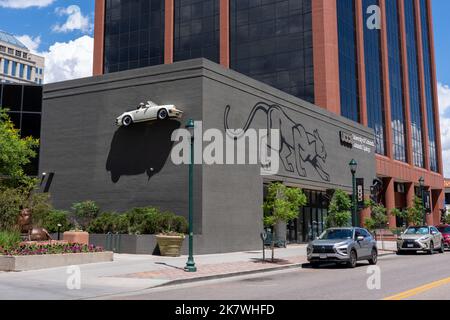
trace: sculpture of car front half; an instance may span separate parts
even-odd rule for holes
[[[413,226],[408,228],[398,237],[397,242],[397,254],[401,254],[407,252],[413,252],[424,251],[430,254],[432,254],[434,250],[438,250],[439,252],[444,253],[445,246],[443,237],[441,233],[435,227],[431,226]]]
[[[158,105],[151,101],[147,101],[147,103],[141,103],[137,108],[123,113],[123,114],[116,118],[116,125],[121,126],[127,127],[134,123],[157,120],[166,120],[172,118],[181,118],[183,111],[179,110],[173,105]]]
[[[307,258],[314,269],[324,263],[346,263],[350,268],[355,268],[358,261],[364,260],[368,260],[370,264],[377,264],[378,252],[376,242],[370,233],[366,229],[360,228],[332,228],[326,230],[322,235],[315,240],[309,243],[307,249]]]

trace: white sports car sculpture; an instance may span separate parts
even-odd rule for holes
[[[137,109],[134,109],[126,112],[119,116],[116,120],[116,124],[119,126],[123,126],[127,127],[134,123],[156,120],[165,120],[171,118],[181,118],[183,111],[179,110],[173,105],[158,105],[150,100],[145,103],[140,103]]]

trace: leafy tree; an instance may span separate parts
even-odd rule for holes
[[[442,218],[442,223],[445,224],[450,224],[450,215],[446,214],[448,215],[443,215]]]
[[[329,214],[326,221],[326,228],[339,227],[344,227],[351,226],[351,214],[352,202],[348,194],[342,190],[338,189],[335,192],[330,202],[329,209]]]
[[[422,225],[423,223],[424,207],[422,201],[422,199],[418,197],[415,197],[413,207],[408,208],[404,211],[397,209],[392,210],[391,214],[397,217],[401,218],[409,225]]]
[[[18,221],[19,215],[25,201],[25,196],[22,190],[20,189],[4,188],[0,188],[0,230],[10,231],[18,229]]]
[[[0,109],[0,177],[6,177],[0,182],[5,185],[13,187],[21,186],[25,184],[29,187],[34,186],[34,180],[26,176],[24,170],[24,166],[30,163],[32,158],[36,157],[36,149],[39,145],[39,140],[29,137],[25,138],[21,138],[19,131],[15,127],[7,114],[5,109]]]
[[[370,231],[373,231],[377,229],[382,229],[386,227],[388,220],[387,214],[387,210],[382,204],[378,204],[372,201],[370,201],[366,204],[371,210],[371,217],[367,219],[366,218],[365,225]]]
[[[264,225],[267,227],[273,227],[279,223],[290,221],[298,217],[299,209],[307,203],[307,197],[300,188],[290,188],[278,182],[269,185],[267,198],[263,205],[264,213]],[[272,242],[272,261],[274,257],[274,241],[277,235],[273,231]]]
[[[424,207],[422,201],[422,199],[416,196],[414,199],[414,203],[413,207],[407,209],[408,219],[408,223],[415,225],[423,225]]]

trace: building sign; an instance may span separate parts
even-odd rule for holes
[[[431,214],[432,210],[431,209],[431,198],[430,191],[424,191],[424,197],[423,202],[425,211],[429,214]]]
[[[362,151],[368,153],[372,153],[372,148],[375,148],[375,141],[367,138],[350,133],[344,131],[340,131],[340,140],[342,145],[347,147],[350,148],[354,148]]]
[[[364,179],[362,178],[357,178],[356,181],[356,188],[358,207],[360,208],[364,208],[365,197],[364,188]]]

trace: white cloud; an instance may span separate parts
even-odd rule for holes
[[[52,45],[47,52],[39,53],[45,57],[45,83],[50,83],[92,76],[93,54],[93,38],[89,36],[84,36],[77,39],[64,43],[60,43],[58,42]]]
[[[56,0],[0,0],[0,7],[18,9],[23,9],[31,7],[45,7],[50,5]]]
[[[89,20],[89,17],[83,15],[79,6],[75,5],[71,5],[66,8],[57,8],[56,13],[61,16],[68,16],[66,22],[61,25],[55,25],[52,30],[55,32],[60,32],[65,33],[74,31],[79,30],[86,33],[91,31],[92,27],[93,27]]]
[[[438,96],[439,100],[440,120],[441,135],[442,143],[442,147],[444,167],[444,174],[446,177],[450,177],[450,87],[447,85],[438,82]]]
[[[16,38],[26,46],[32,53],[37,54],[38,49],[41,43],[41,38],[42,37],[38,36],[34,38],[28,35],[23,35],[21,36],[16,36]]]

